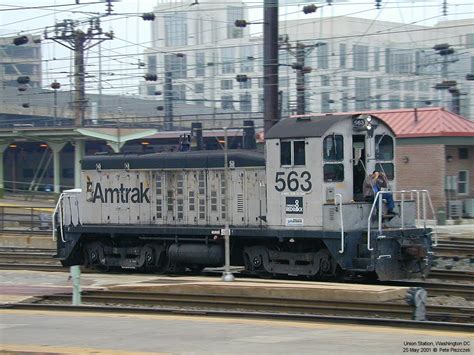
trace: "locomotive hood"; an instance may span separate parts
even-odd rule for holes
[[[171,152],[147,154],[142,155],[134,154],[101,155],[85,157],[81,162],[82,170],[96,170],[99,163],[101,169],[124,169],[125,165],[129,169],[178,169],[201,168],[224,168],[224,152],[220,150],[218,151],[202,151],[180,152]],[[233,163],[236,168],[243,167],[254,167],[265,166],[265,159],[262,153],[245,150],[229,150],[228,155],[228,161]]]

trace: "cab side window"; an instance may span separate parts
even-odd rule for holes
[[[344,166],[342,162],[344,158],[344,143],[342,135],[337,135],[333,134],[326,137],[323,142],[323,156],[324,162],[323,171],[324,181],[329,182],[339,182],[344,181]]]
[[[394,164],[392,163],[376,163],[376,165],[375,169],[382,172],[386,175],[388,180],[394,180],[395,176],[394,168]]]
[[[329,135],[324,139],[323,148],[323,157],[325,161],[343,161],[343,135]]]
[[[391,136],[385,135],[376,135],[375,138],[375,156],[377,160],[389,161],[394,159],[394,144],[393,139]]]
[[[280,154],[281,161],[281,166],[287,165],[291,165],[291,142],[281,142],[281,149],[280,147],[281,155]]]
[[[305,166],[305,140],[298,140],[296,141],[280,141],[280,162],[281,166]]]

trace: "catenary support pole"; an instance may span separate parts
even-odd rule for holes
[[[278,120],[278,63],[278,0],[264,0],[264,54],[264,127],[265,134]]]
[[[85,151],[85,143],[83,140],[77,139],[79,140],[75,140],[74,151],[74,184],[75,188],[80,188],[81,186],[81,160],[83,159]]]
[[[228,169],[228,146],[227,127],[224,127],[224,170],[225,192],[225,225],[224,230],[225,252],[225,270],[222,277],[223,281],[229,282],[234,281],[234,277],[230,270],[230,234],[229,217],[230,211],[229,196],[229,188],[230,186],[228,178],[229,178]]]

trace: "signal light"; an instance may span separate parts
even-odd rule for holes
[[[303,65],[299,63],[292,63],[291,66],[292,69],[297,70],[301,70],[303,69]]]
[[[13,43],[17,46],[22,45],[28,43],[29,40],[27,36],[21,36],[13,39]]]
[[[247,82],[248,78],[248,76],[244,74],[242,74],[244,75],[240,74],[236,76],[236,81],[240,83],[241,82]]]
[[[17,83],[20,84],[27,84],[31,81],[30,80],[29,76],[21,76],[17,78]]]
[[[157,75],[155,74],[146,74],[144,77],[146,81],[157,81]]]
[[[457,84],[457,82],[453,80],[448,80],[450,81],[443,81],[442,83],[438,83],[434,85],[436,86],[434,87],[436,90],[449,89],[456,86]]]
[[[316,12],[318,7],[316,5],[312,4],[311,5],[307,5],[303,7],[303,12],[306,14],[312,13]]]
[[[246,20],[235,20],[234,25],[235,23],[235,27],[242,28],[243,28],[247,27],[247,23],[248,24]]]
[[[448,92],[455,96],[457,95],[461,95],[460,94],[459,88],[458,90],[456,87],[449,87],[448,90]]]
[[[434,50],[437,51],[448,49],[451,46],[447,43],[442,43],[444,44],[438,44],[434,46],[433,47]]]
[[[143,15],[141,16],[144,21],[154,21],[155,19],[155,14],[153,13],[143,13],[145,14],[141,14]]]
[[[438,54],[442,56],[454,54],[455,50],[452,48],[446,48],[448,49],[443,49],[439,51],[438,50]]]
[[[59,89],[61,86],[61,84],[59,82],[55,81],[51,84],[51,88],[55,90]]]

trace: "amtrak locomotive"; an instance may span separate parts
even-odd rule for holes
[[[225,151],[197,151],[131,155],[89,156],[82,161],[82,188],[66,191],[61,196],[54,215],[57,256],[65,266],[86,265],[101,268],[123,268],[163,272],[188,269],[199,271],[206,267],[218,267],[224,264],[224,246],[223,227],[228,223],[230,227],[230,265],[242,266],[250,273],[295,275],[317,278],[365,274],[386,280],[423,276],[428,273],[432,262],[431,229],[415,227],[416,218],[426,214],[427,191],[396,191],[395,138],[390,128],[376,116],[357,114],[291,118],[280,121],[266,134],[265,155],[251,150],[229,150],[227,170],[225,167]],[[383,171],[388,178],[391,191],[395,198],[395,217],[384,218],[384,190],[374,202],[363,201],[362,190],[364,179],[373,170]]]

